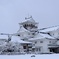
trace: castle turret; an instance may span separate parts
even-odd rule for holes
[[[26,18],[25,16],[25,22],[23,22],[19,23],[21,29],[21,26],[23,26],[26,30],[31,31],[35,30],[35,32],[38,28],[38,23],[36,22],[35,21],[32,17],[33,16]]]
[[[20,30],[19,28],[18,32],[20,35],[21,39],[26,38],[28,38],[33,37],[38,30],[38,23],[36,22],[35,21],[32,17],[33,16],[26,18],[25,17],[25,21],[20,23],[19,22]]]

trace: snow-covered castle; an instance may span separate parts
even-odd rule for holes
[[[24,41],[30,42],[30,46],[29,47],[29,42],[27,46],[25,42],[25,44],[24,49],[29,51],[33,53],[48,53],[52,52],[57,53],[59,52],[59,42],[58,44],[59,40],[59,26],[50,27],[48,28],[38,29],[38,22],[34,22],[36,21],[31,17],[27,18],[25,18],[25,21],[20,23],[19,22],[20,28],[18,31],[18,35],[20,35],[20,39]]]
[[[28,18],[25,18],[25,21],[24,21],[20,23],[19,24],[20,27],[17,33],[15,34],[19,36],[16,38],[17,37],[12,37],[11,42],[16,42],[16,45],[18,41],[19,45],[18,47],[20,51],[21,52],[34,53],[59,53],[59,26],[54,26],[52,27],[39,29],[38,26],[38,22],[34,22],[36,21],[32,18],[32,16]],[[1,40],[0,39],[0,41],[1,41]]]

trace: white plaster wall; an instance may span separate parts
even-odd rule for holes
[[[55,39],[51,39],[50,41],[49,39],[49,44],[57,44],[57,40]]]
[[[59,45],[59,39],[57,42],[57,45]]]
[[[41,51],[42,53],[46,53],[49,52],[48,45],[49,41],[46,39],[40,39],[42,40],[38,40],[37,43],[36,45],[35,43],[35,47],[41,47]],[[43,43],[40,43],[40,41],[43,41]]]
[[[29,32],[23,32],[21,33],[20,34],[20,38],[23,39],[29,36],[28,33]]]
[[[54,43],[56,42],[57,44],[56,40],[52,40],[46,39],[38,39],[40,40],[33,41],[33,43],[35,46],[36,47],[41,47],[41,53],[45,53],[50,52],[48,48],[49,47],[48,44],[56,44]],[[43,43],[40,43],[40,41],[43,41]],[[34,43],[37,42],[36,44]],[[51,40],[51,43],[50,42]]]

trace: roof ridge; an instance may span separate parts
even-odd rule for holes
[[[41,30],[42,30],[50,28],[59,26],[59,25],[55,25],[57,26],[53,26],[44,28],[38,29]]]

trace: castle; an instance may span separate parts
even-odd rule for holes
[[[32,17],[32,16],[28,18],[25,18],[25,21],[24,21],[20,23],[19,24],[20,28],[19,26],[19,29],[15,35],[19,36],[17,38],[15,37],[11,39],[11,42],[16,42],[17,45],[17,42],[19,43],[18,47],[20,52],[33,53],[59,53],[59,26],[55,26],[46,28],[39,29],[38,26],[39,23],[35,21]],[[1,40],[0,39],[0,41],[1,41]],[[18,41],[17,41],[17,40],[18,40]]]
[[[51,52],[55,53],[59,53],[59,42],[58,44],[59,40],[59,26],[56,26],[42,29],[38,29],[38,24],[40,23],[36,22],[35,21],[32,17],[32,16],[28,18],[25,18],[25,21],[20,23],[19,22],[20,28],[17,33],[18,33],[19,36],[20,34],[20,39],[24,41],[31,42],[30,44],[30,48],[29,46],[29,42],[27,46],[25,42],[25,44],[24,49],[25,47],[25,51],[26,49],[29,53],[29,51],[33,53],[51,53]]]

